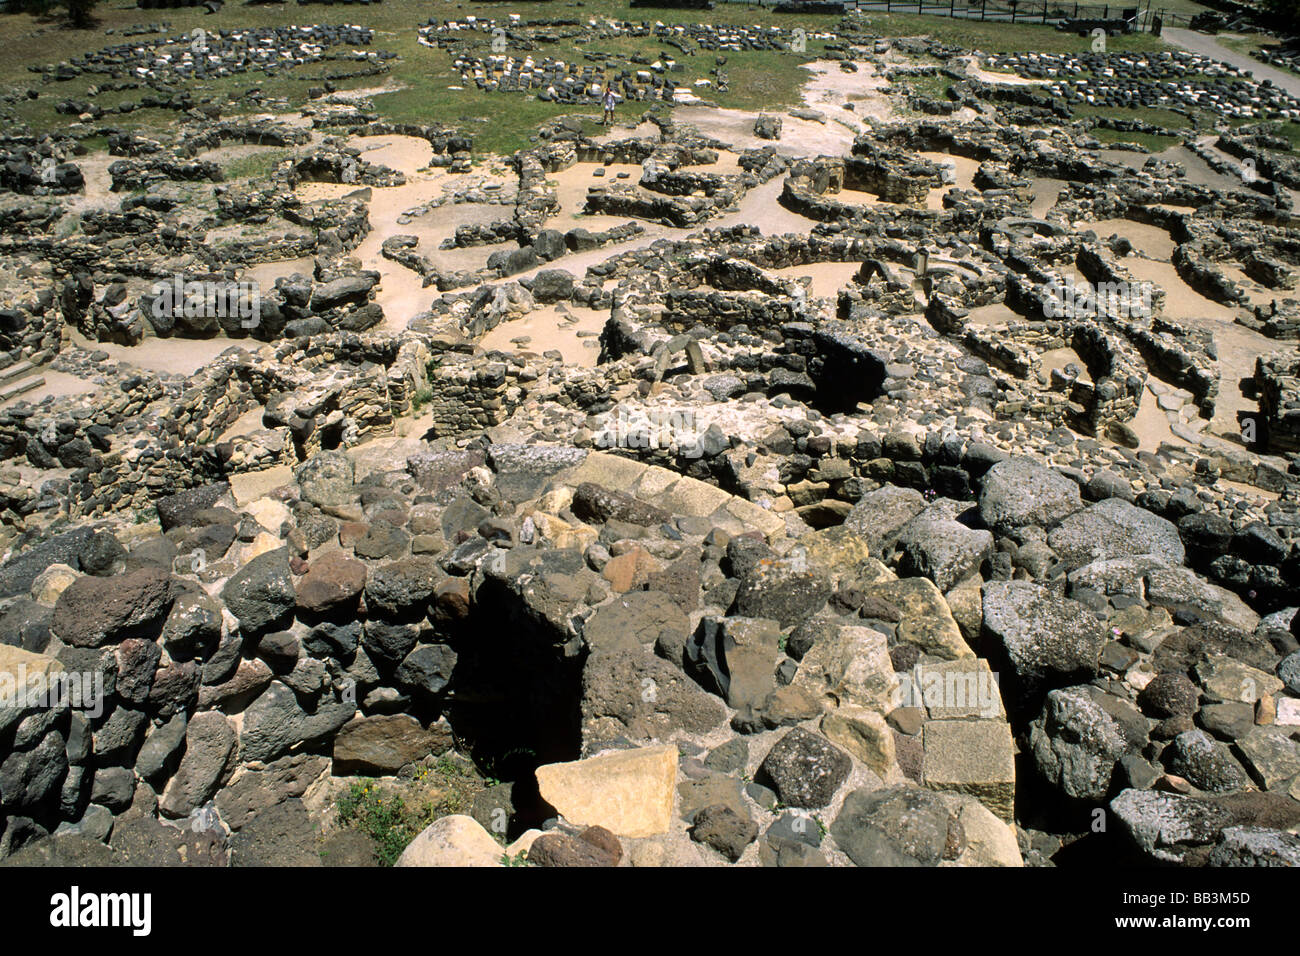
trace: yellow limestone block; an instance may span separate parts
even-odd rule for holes
[[[537,768],[536,775],[541,796],[570,823],[588,826],[603,826],[619,836],[638,838],[664,833],[671,825],[676,785],[678,753],[675,746],[665,745],[619,751],[577,761],[545,765]]]

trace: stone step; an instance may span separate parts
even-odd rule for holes
[[[0,389],[0,402],[6,401],[44,385],[46,380],[42,375],[22,379],[5,387]]]
[[[15,363],[7,367],[0,370],[0,383],[6,382],[17,379],[33,372],[37,369],[30,361],[23,360]]]

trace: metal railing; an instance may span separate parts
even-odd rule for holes
[[[1002,22],[1033,25],[1054,25],[1065,21],[1088,20],[1126,21],[1133,32],[1147,32],[1165,26],[1187,26],[1191,18],[1186,15],[1151,6],[1150,0],[1135,5],[1056,2],[1049,0],[982,0],[976,3],[970,0],[941,2],[934,0],[844,0],[843,7],[849,11],[928,15],[988,22]],[[775,7],[781,0],[722,0],[722,2],[745,2],[752,6]]]

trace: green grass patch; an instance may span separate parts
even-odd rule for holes
[[[987,53],[1035,52],[1044,53],[1086,53],[1091,51],[1092,36],[1080,37],[1076,34],[1058,31],[1051,25],[970,20],[929,15],[903,14],[868,14],[867,18],[871,30],[885,36],[931,36],[936,40]],[[1162,40],[1144,33],[1107,38],[1108,52],[1133,52],[1166,50],[1170,47]]]
[[[1252,36],[1221,33],[1215,36],[1215,40],[1222,46],[1243,55],[1250,56],[1257,50],[1281,46],[1280,40],[1275,37],[1262,34]]]
[[[1291,121],[1284,123],[1276,123],[1264,124],[1262,128],[1267,133],[1284,138],[1291,144],[1291,151],[1300,151],[1300,122]]]
[[[1188,117],[1173,111],[1156,108],[1133,108],[1122,110],[1115,110],[1099,107],[1075,107],[1074,114],[1076,118],[1096,117],[1113,119],[1120,118],[1136,120],[1172,129],[1182,129],[1191,126]],[[1102,143],[1137,143],[1154,154],[1181,143],[1180,137],[1131,131],[1124,131],[1098,126],[1091,130],[1092,135]]]
[[[419,415],[424,407],[425,407],[432,401],[434,393],[432,388],[427,386],[417,390],[412,397],[412,414]]]
[[[443,816],[469,812],[475,795],[488,787],[488,782],[468,764],[454,761],[445,755],[436,762],[428,762],[416,769],[414,776],[390,781],[356,780],[336,799],[335,814],[337,824],[363,833],[372,839],[376,856],[383,866],[392,866],[415,837],[432,822]]]
[[[361,23],[376,31],[372,48],[396,52],[401,59],[389,61],[390,73],[335,81],[339,89],[388,87],[394,90],[373,96],[376,108],[387,118],[398,122],[445,123],[460,126],[475,137],[475,150],[508,154],[527,145],[537,126],[554,115],[600,113],[598,104],[575,106],[542,102],[526,94],[481,92],[475,88],[447,89],[463,83],[448,53],[419,45],[416,29],[429,19],[464,18],[468,8],[460,3],[390,0],[367,8],[293,5],[233,6],[212,17],[193,7],[166,10],[171,35],[184,35],[197,28],[212,29],[318,23]],[[42,83],[26,66],[58,63],[124,40],[101,31],[149,21],[145,10],[104,6],[96,10],[97,30],[69,30],[25,14],[0,15],[0,46],[23,53],[0,62],[0,79],[12,86],[35,86],[41,96],[14,105],[15,118],[41,132],[66,125],[76,118],[55,114],[54,105],[64,99],[88,99],[87,88],[105,78],[85,75],[66,82]],[[808,73],[800,65],[820,55],[825,44],[813,39],[804,54],[773,51],[727,52],[728,93],[705,90],[699,94],[726,107],[750,109],[795,106]],[[284,97],[292,109],[305,105],[309,88],[322,85],[321,74],[341,65],[329,60],[271,78],[255,72],[189,85],[196,100],[242,99],[253,88],[266,97]],[[583,50],[653,59],[670,55],[685,65],[674,77],[684,83],[707,77],[716,64],[712,50],[686,56],[653,38],[620,37],[588,43],[537,44],[530,54],[581,62]],[[637,22],[691,23],[700,21],[698,11],[634,9],[615,0],[590,0],[584,3],[500,3],[474,12],[503,19],[516,12],[525,18],[606,17]],[[840,18],[829,15],[777,14],[736,4],[722,4],[708,16],[713,22],[805,28],[811,32],[833,26]],[[108,115],[96,123],[134,130],[171,126],[181,118],[167,110],[138,111]],[[93,100],[104,107],[138,99],[149,90],[107,91]],[[652,104],[630,103],[619,106],[619,119],[633,119]]]
[[[933,76],[919,75],[907,78],[904,82],[914,93],[933,99],[948,99],[947,94],[955,82],[951,77],[942,74],[938,74]]]
[[[512,2],[475,7],[447,0],[390,0],[371,6],[229,5],[217,15],[207,16],[200,7],[165,10],[171,36],[184,36],[193,30],[319,23],[361,23],[376,31],[372,49],[396,52],[387,73],[334,81],[339,90],[367,90],[378,112],[396,122],[443,123],[460,127],[474,137],[476,153],[508,154],[529,145],[538,125],[557,115],[580,115],[593,133],[600,106],[547,103],[523,93],[485,92],[464,84],[448,53],[418,44],[417,27],[429,19],[462,18],[469,12],[502,20],[515,13],[525,18],[611,18],[636,22],[695,23],[700,21],[806,29],[810,34],[834,28],[841,19],[836,15],[780,14],[738,3],[722,3],[708,14],[688,10],[632,9],[625,0],[558,0],[546,5]],[[11,87],[34,87],[40,94],[36,100],[21,100],[6,109],[14,119],[41,133],[68,126],[76,118],[54,113],[54,106],[63,99],[87,100],[89,88],[107,79],[95,75],[44,83],[26,66],[58,63],[125,40],[119,35],[105,36],[101,30],[149,22],[151,12],[124,5],[98,7],[96,30],[72,30],[27,14],[0,15],[0,44],[12,54],[0,62],[0,79]],[[868,13],[865,30],[887,37],[929,35],[937,40],[986,53],[1087,53],[1092,41],[1047,25],[954,19],[932,15]],[[808,73],[804,64],[824,54],[824,42],[810,37],[807,51],[725,51],[728,91],[700,86],[698,95],[723,107],[748,110],[783,109],[799,104]],[[187,86],[197,102],[224,102],[224,116],[262,112],[266,108],[251,94],[282,101],[292,110],[308,103],[308,90],[323,85],[322,75],[349,64],[345,61],[327,60],[272,77],[250,72]],[[718,52],[702,50],[688,56],[652,37],[615,37],[582,42],[537,43],[531,50],[509,48],[515,53],[600,65],[604,57],[621,67],[634,58],[650,60],[673,57],[683,68],[669,76],[693,89],[694,80],[713,77]],[[172,110],[138,109],[124,114],[110,114],[90,124],[144,132],[170,127],[184,118]],[[1111,52],[1166,50],[1169,44],[1146,33],[1108,38]],[[952,82],[944,76],[906,80],[917,93],[942,99]],[[106,91],[92,100],[102,107],[136,101],[151,91],[142,89]],[[621,104],[617,111],[620,122],[634,121],[655,102]],[[1175,0],[1168,8],[1194,13],[1204,8],[1190,0]],[[475,48],[487,53],[488,37],[475,37]],[[1182,117],[1157,123],[1185,126]],[[244,174],[238,165],[227,173],[234,179]]]
[[[266,149],[230,160],[223,165],[223,174],[227,180],[263,177],[270,174],[280,162],[292,156],[294,151],[290,149],[275,148]]]
[[[1177,137],[1134,132],[1127,132],[1098,127],[1091,131],[1092,135],[1099,141],[1103,143],[1135,143],[1144,147],[1149,152],[1156,154],[1180,143],[1181,139]]]
[[[336,807],[338,825],[355,829],[369,836],[374,844],[376,854],[382,865],[392,866],[415,837],[438,816],[432,802],[410,808],[403,798],[369,780],[353,782],[347,792],[339,797]]]
[[[1077,118],[1095,117],[1099,118],[1135,120],[1174,129],[1187,128],[1190,124],[1188,117],[1175,111],[1158,108],[1138,108],[1116,109],[1092,106],[1075,106],[1073,112]]]
[[[1216,12],[1212,7],[1190,0],[1160,0],[1160,2],[1153,5],[1156,10],[1162,10],[1175,16],[1166,19],[1166,26],[1187,26],[1181,18],[1190,18],[1205,12]],[[1115,5],[1112,9],[1119,9]]]

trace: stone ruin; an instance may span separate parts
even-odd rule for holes
[[[95,701],[30,697],[0,710],[0,853],[14,863],[229,865],[377,860],[344,830],[316,833],[341,789],[360,776],[403,781],[470,759],[497,779],[415,838],[396,863],[499,865],[525,851],[533,864],[1042,865],[1081,851],[1115,864],[1300,863],[1300,648],[1294,599],[1300,584],[1300,380],[1291,289],[1299,259],[1283,182],[1293,171],[1259,130],[1225,136],[1218,153],[1259,160],[1263,186],[1202,187],[1154,156],[1138,167],[1101,156],[1095,121],[1071,121],[1067,104],[955,81],[952,116],[872,124],[838,157],[740,148],[648,112],[656,136],[598,141],[559,119],[509,161],[510,188],[487,204],[495,218],[450,233],[449,251],[487,249],[477,269],[441,270],[415,233],[384,235],[380,256],[419,276],[423,308],[395,330],[376,299],[380,275],[356,257],[372,228],[368,191],[397,187],[404,174],[364,160],[356,140],[395,133],[428,141],[437,167],[467,174],[472,143],[456,129],[385,124],[365,104],[321,103],[309,115],[318,140],[278,123],[187,123],[173,136],[114,135],[112,183],[152,190],[58,230],[77,177],[1,181],[0,373],[27,364],[96,383],[95,390],[0,407],[0,685],[43,692],[89,676]],[[1234,315],[1235,328],[1277,341],[1241,381],[1224,381],[1223,341],[1146,279],[1114,221],[1164,229],[1173,276]],[[310,256],[311,272],[282,276],[260,298],[255,323],[195,321],[147,309],[151,284],[176,273],[238,283],[252,266]],[[595,364],[483,343],[544,306],[601,313]],[[1271,93],[1242,103],[1204,63],[1127,60],[1102,99],[1153,96],[1175,66],[1203,77],[1166,97],[1217,96],[1246,114],[1294,109]],[[549,227],[563,211],[548,176],[581,163],[641,165],[639,179],[591,178],[583,209],[629,221],[599,229]],[[146,370],[114,357],[151,334],[235,340],[194,376]],[[253,141],[293,151],[266,175],[232,185],[194,157],[215,143]],[[777,235],[725,220],[763,187],[808,229]],[[705,50],[779,48],[785,36],[708,27],[663,36]],[[421,38],[462,58],[495,24],[469,19],[424,28]],[[13,139],[28,169],[76,167],[77,143]],[[1000,64],[1061,81],[1092,61],[1026,57]],[[1141,414],[1151,399],[1175,441],[1143,442]],[[305,202],[294,193],[304,181],[357,186],[339,198]],[[237,35],[221,36],[227,68],[260,69]],[[1224,438],[1223,408],[1256,425],[1253,440]],[[73,68],[127,71],[133,59],[109,52]],[[191,189],[211,197],[216,229],[200,228]],[[973,163],[968,184],[923,152]],[[1087,820],[1103,806],[1116,825],[1094,835]],[[1036,203],[1040,180],[1061,181],[1053,203]],[[519,28],[622,30],[549,21]],[[951,59],[950,49],[916,41],[899,45]],[[831,294],[801,269],[838,276]],[[609,793],[614,778],[630,781],[633,801]],[[709,169],[730,149],[740,172]]]

